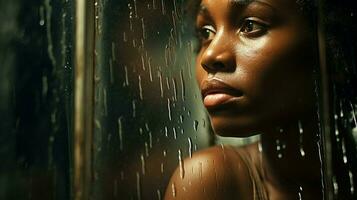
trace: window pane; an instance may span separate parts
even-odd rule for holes
[[[337,118],[333,114],[337,107],[332,106],[332,110],[325,110],[324,102],[335,105],[342,104],[331,98],[334,94],[335,82],[330,82],[325,91],[323,77],[333,78],[333,73],[322,70],[325,60],[327,69],[339,67],[334,56],[340,52],[331,52],[331,36],[339,25],[328,17],[337,11],[347,13],[344,5],[338,8],[320,10],[321,5],[310,2],[292,2],[287,5],[274,5],[288,11],[271,18],[268,7],[257,11],[254,3],[237,3],[237,7],[247,10],[248,18],[243,18],[240,10],[228,4],[229,10],[219,5],[229,2],[224,0],[216,5],[210,1],[203,1],[205,6],[195,13],[200,1],[130,1],[101,1],[97,4],[96,28],[95,123],[94,153],[95,197],[110,199],[162,199],[165,191],[178,197],[191,189],[174,181],[168,184],[168,180],[176,166],[182,181],[201,173],[193,170],[195,166],[185,165],[186,161],[196,162],[197,157],[190,159],[191,152],[213,145],[223,146],[209,149],[219,152],[232,150],[244,158],[243,152],[247,151],[249,156],[244,162],[251,177],[248,182],[237,183],[242,184],[257,180],[265,182],[269,176],[290,183],[284,186],[276,186],[275,190],[262,183],[255,188],[263,200],[267,194],[286,199],[320,198],[331,191],[339,199],[350,198],[354,193],[353,179],[355,158],[346,158],[356,150],[352,135],[355,125],[354,116],[355,102],[343,103],[350,114],[340,116],[341,120],[349,120],[349,130],[344,133],[349,139],[349,147],[331,132],[339,133],[333,124]],[[200,75],[202,71],[210,76],[230,82],[243,98],[241,111],[236,110],[240,104],[238,99],[236,107],[231,105],[231,115],[225,119],[223,114],[217,117],[209,107],[215,103],[212,99],[204,98],[206,109],[202,104]],[[219,21],[222,12],[229,12],[237,21]],[[353,77],[350,82],[345,79],[351,85],[356,77],[354,64],[350,63],[350,72]],[[198,39],[194,37],[196,13],[198,15]],[[204,181],[201,186],[194,186],[196,194],[207,185]],[[231,30],[238,27],[242,34],[229,35]],[[260,178],[254,179],[255,164],[262,166],[256,170]],[[234,53],[234,62],[230,62],[232,58],[221,52]],[[227,174],[243,174],[233,168]],[[349,163],[347,168],[339,166],[347,159]],[[255,155],[262,157],[261,161],[251,160]],[[323,116],[330,116],[332,121],[325,121]],[[342,169],[344,175],[340,177],[337,172]],[[228,190],[227,194],[233,196],[234,190]],[[217,57],[209,57],[206,53],[212,55],[218,52]],[[326,8],[335,3],[327,1]],[[353,58],[355,54],[345,54],[349,58]],[[237,138],[256,135],[243,140]],[[198,156],[207,151],[198,151]],[[343,49],[349,45],[341,43]],[[218,158],[210,161],[218,163]],[[355,99],[354,93],[349,98]],[[216,185],[225,184],[217,181]],[[207,39],[207,43],[199,43]],[[332,96],[323,96],[328,93]]]
[[[73,4],[68,1],[36,1],[32,0],[24,1],[13,0],[9,1],[0,1],[0,22],[1,26],[0,35],[0,111],[1,115],[0,130],[0,155],[1,159],[0,174],[0,199],[70,199],[70,191],[69,178],[70,174],[69,165],[70,154],[69,149],[69,137],[72,127],[72,84],[73,80],[72,71]]]
[[[162,199],[168,180],[180,159],[188,156],[196,150],[207,146],[210,138],[207,131],[209,127],[208,122],[201,105],[199,92],[194,84],[193,51],[193,44],[189,32],[192,27],[186,27],[183,13],[184,5],[177,1],[133,1],[100,1],[97,6],[97,33],[95,89],[95,125],[94,152],[95,198],[102,199]]]
[[[0,199],[69,199],[86,195],[88,188],[92,199],[225,199],[319,199],[356,199],[357,163],[356,151],[357,133],[356,111],[357,107],[356,28],[356,7],[351,0],[336,1],[288,0],[283,2],[272,0],[261,1],[155,0],[99,0],[86,2],[87,7],[81,11],[80,1],[20,0],[0,1],[0,158]],[[81,102],[91,109],[75,114],[74,95],[89,94],[85,99],[91,97],[93,92],[93,109],[90,102]],[[87,132],[81,121],[72,122],[75,115],[94,112],[93,131]],[[81,42],[80,37],[75,38],[74,30],[80,26],[85,28],[85,56],[73,50]],[[86,65],[82,72],[86,77],[74,77],[74,56]],[[87,81],[94,79],[94,91],[89,87],[73,89],[73,83],[81,83],[80,78]],[[81,129],[85,143],[74,135],[74,124]],[[94,76],[87,72],[91,70],[91,61],[94,61]],[[75,154],[74,148],[83,150],[85,155]],[[94,40],[88,41],[92,36],[92,26],[95,30]],[[81,182],[90,176],[92,182]],[[83,10],[84,16],[76,15]],[[95,13],[90,9],[95,5]]]

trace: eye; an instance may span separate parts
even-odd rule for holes
[[[203,43],[207,41],[211,41],[214,37],[216,33],[215,28],[214,30],[213,26],[209,25],[206,25],[204,26],[200,28],[199,28],[198,32],[198,36],[201,42]]]
[[[267,25],[264,24],[260,22],[254,20],[248,19],[244,21],[240,29],[240,31],[241,33],[250,37],[257,37],[263,34],[267,31]]]

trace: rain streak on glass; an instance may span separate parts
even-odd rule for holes
[[[98,0],[95,5],[96,17],[95,75],[95,126],[93,138],[95,150],[93,157],[94,169],[97,175],[94,184],[94,199],[162,199],[168,183],[169,178],[179,164],[183,167],[185,157],[191,157],[194,151],[208,146],[208,141],[212,140],[208,131],[209,126],[198,126],[198,122],[207,118],[199,97],[200,94],[193,78],[194,53],[192,44],[193,36],[189,29],[185,15],[185,2],[176,0],[147,0],[143,1],[133,0],[116,1],[112,0]]]

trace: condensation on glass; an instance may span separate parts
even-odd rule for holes
[[[95,95],[94,144],[94,197],[100,199],[162,199],[171,174],[178,164],[180,159],[189,156],[196,150],[207,146],[210,138],[208,133],[209,125],[204,112],[200,105],[200,96],[194,83],[193,56],[193,44],[189,34],[189,27],[185,27],[184,4],[180,1],[100,1],[96,2],[96,34]]]
[[[0,120],[0,156],[1,160],[0,171],[0,199],[70,199],[70,173],[71,153],[70,149],[73,120],[72,90],[73,76],[73,65],[72,61],[73,45],[73,1],[53,1],[49,0],[9,1],[0,1]]]
[[[156,0],[144,1],[129,0],[120,2],[112,1],[95,1],[95,48],[94,103],[93,168],[93,199],[162,199],[172,172],[177,167],[183,168],[183,158],[191,156],[194,151],[218,143],[238,145],[258,140],[260,138],[251,138],[244,141],[213,136],[206,114],[202,107],[194,76],[194,40],[192,36],[192,25],[184,12],[186,1],[162,1]],[[354,152],[355,146],[346,147],[345,142],[338,138],[341,119],[348,128],[347,135],[352,142],[352,133],[355,133],[355,103],[349,102],[348,115],[335,107],[336,115],[329,106],[331,101],[329,94],[333,93],[334,83],[325,82],[330,78],[326,69],[333,67],[328,65],[330,57],[326,44],[330,30],[323,19],[328,11],[321,6],[318,31],[321,68],[317,81],[316,94],[322,99],[320,107],[321,132],[319,143],[320,148],[322,180],[327,198],[343,198],[343,194],[354,194],[354,169],[347,167],[347,172],[343,172],[344,177],[340,178],[336,165],[338,157],[342,158],[344,163],[353,163],[353,156],[347,156],[347,152]],[[302,141],[304,131],[301,124],[298,127]],[[277,142],[277,153],[285,146]],[[300,156],[305,157],[304,147],[300,147]],[[304,199],[300,192],[296,195]],[[279,152],[276,157],[282,156]]]
[[[183,165],[182,160],[198,150],[213,145],[223,144],[240,145],[260,139],[256,137],[243,140],[217,137],[213,135],[195,80],[194,63],[195,58],[192,20],[185,13],[186,0],[98,0],[87,2],[95,8],[93,14],[82,17],[93,19],[94,32],[92,53],[93,69],[93,107],[88,111],[93,113],[93,137],[87,157],[91,158],[90,166],[83,166],[91,171],[91,180],[88,184],[90,199],[162,199],[174,169]],[[0,158],[0,199],[74,199],[73,169],[75,157],[74,145],[81,145],[74,142],[74,97],[73,86],[77,80],[74,75],[75,37],[75,0],[54,1],[48,0],[33,1],[6,0],[0,2]],[[321,75],[317,79],[319,102],[321,122],[320,148],[323,182],[330,199],[344,199],[356,196],[357,167],[356,148],[357,134],[356,111],[357,107],[356,94],[350,94],[356,81],[355,51],[346,39],[343,48],[325,49],[331,32],[336,28],[343,28],[343,24],[331,27],[322,20],[319,27]],[[350,75],[338,78],[349,80],[342,90],[339,80],[328,81],[330,71]],[[340,49],[348,49],[346,62],[335,63],[332,58],[341,55]],[[352,9],[341,14],[347,19],[354,20],[356,14]],[[320,19],[324,19],[330,7],[321,8]],[[284,148],[282,144],[277,143],[276,149]],[[349,100],[343,96],[353,95]],[[346,32],[346,38],[353,37]],[[305,150],[299,149],[302,156]]]

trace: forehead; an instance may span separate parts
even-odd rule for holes
[[[276,11],[287,12],[287,13],[298,10],[299,7],[297,2],[300,2],[297,0],[202,0],[199,9],[201,11],[208,11],[220,8],[232,9],[233,8],[239,8],[244,7],[253,3],[257,3],[270,7],[274,10]],[[310,0],[306,0],[304,1],[308,1]],[[222,5],[220,6],[217,5]]]

